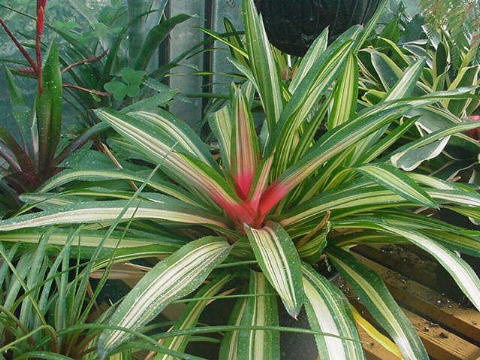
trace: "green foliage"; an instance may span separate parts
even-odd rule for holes
[[[152,350],[157,358],[199,359],[182,353],[194,334],[223,331],[224,335],[220,348],[220,359],[279,359],[279,332],[300,330],[278,327],[278,306],[283,306],[294,318],[305,305],[312,330],[301,330],[314,335],[322,359],[364,359],[355,324],[362,321],[345,302],[342,294],[317,272],[318,261],[328,260],[344,277],[395,344],[388,346],[407,360],[428,360],[427,352],[414,329],[377,274],[360,264],[349,252],[350,247],[364,243],[410,243],[430,253],[448,271],[472,303],[480,310],[480,279],[454,251],[480,256],[479,233],[444,223],[428,215],[443,207],[479,220],[480,197],[476,189],[466,184],[445,181],[414,169],[418,159],[410,153],[420,150],[432,160],[439,155],[438,146],[448,144],[455,134],[478,128],[478,123],[461,121],[474,89],[456,86],[424,88],[421,84],[431,79],[433,71],[429,62],[407,54],[388,43],[396,60],[373,48],[361,50],[382,10],[365,29],[353,27],[328,46],[328,30],[321,34],[304,58],[293,64],[270,45],[253,0],[243,0],[245,38],[229,36],[221,40],[232,46],[233,63],[240,73],[223,108],[211,114],[209,122],[217,141],[206,144],[184,123],[165,110],[99,109],[94,114],[119,134],[109,140],[122,150],[121,163],[123,170],[118,170],[101,155],[90,150],[81,164],[68,164],[71,169],[54,177],[35,193],[24,195],[30,205],[22,210],[38,209],[0,222],[1,238],[16,246],[20,234],[42,226],[82,224],[97,236],[110,226],[99,246],[104,244],[117,226],[133,243],[137,235],[149,240],[163,239],[157,250],[168,256],[152,268],[105,320],[107,324],[98,340],[96,350],[100,359],[132,347],[129,340],[139,338],[143,349]],[[196,326],[205,303],[187,307],[171,331],[155,334],[155,340],[171,338],[152,345],[145,337],[149,323],[168,305],[193,293],[191,301],[200,301],[222,290],[238,296],[227,326]],[[415,126],[420,126],[425,108],[435,113],[448,111],[450,122],[422,137],[402,137]],[[118,259],[150,256],[154,249],[148,244],[148,249],[123,246]],[[131,70],[122,81],[126,87],[131,79]],[[385,27],[384,32],[395,31],[394,27]],[[92,248],[84,246],[83,254]]]

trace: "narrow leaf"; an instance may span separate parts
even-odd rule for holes
[[[378,275],[366,267],[352,255],[336,247],[330,247],[327,251],[329,258],[342,275],[352,286],[362,301],[369,311],[389,334],[399,348],[405,360],[428,360],[429,357],[416,331],[406,316],[402,311],[391,295],[384,283]]]

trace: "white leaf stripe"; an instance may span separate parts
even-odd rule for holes
[[[329,334],[334,334],[346,338],[352,339],[352,341],[329,336],[315,335],[320,358],[324,360],[347,360],[364,359],[363,351],[353,319],[353,317],[347,298],[332,283],[317,273],[314,269],[304,263],[302,267],[304,289],[305,289],[307,313],[311,329],[317,331]]]
[[[276,299],[274,296],[262,296],[273,292],[272,288],[263,274],[258,272],[250,271],[249,293],[257,296],[249,297],[246,302],[246,306],[241,323],[241,327],[262,326],[278,326],[278,317]],[[279,331],[249,330],[240,330],[239,335],[239,341],[237,349],[237,356],[238,360],[280,360],[279,347]]]
[[[317,59],[324,53],[327,47],[328,43],[328,28],[325,28],[310,47],[306,54],[303,58],[295,74],[289,87],[289,92],[293,94],[295,92],[299,85],[307,75]]]
[[[219,355],[219,360],[237,360],[239,334],[239,330],[233,330],[235,331],[226,332],[222,340]],[[235,304],[229,319],[229,325],[240,326],[244,315],[247,303],[247,298],[240,298]]]
[[[408,152],[422,147],[457,133],[466,131],[477,128],[479,125],[479,121],[475,122],[470,122],[455,124],[447,128],[436,131],[422,138],[415,141],[409,143],[395,150],[391,156],[391,160],[394,165],[398,160],[400,158]]]
[[[211,300],[192,301],[184,311],[182,315],[168,331],[179,331],[193,328],[197,324],[199,317]],[[218,293],[225,284],[232,279],[232,275],[228,274],[224,275],[221,275],[213,279],[209,284],[204,286],[201,290],[199,290],[193,299],[205,297],[211,297]],[[178,352],[183,352],[188,344],[190,337],[189,335],[178,336],[164,339],[161,345],[171,350],[174,350]],[[159,360],[175,360],[175,358],[170,355],[164,354],[157,354],[154,359]]]
[[[279,224],[273,223],[269,223],[261,229],[257,229],[251,228],[245,225],[246,232],[260,267],[271,284],[278,293],[290,315],[296,318],[303,304],[303,290],[301,284],[301,278],[300,259],[297,251],[292,241],[286,232]]]
[[[352,286],[360,297],[362,302],[387,331],[399,348],[405,360],[429,360],[428,355],[411,323],[399,307],[393,298],[383,282],[374,272],[367,268],[357,260],[350,254],[336,247],[331,247],[327,250],[327,254],[334,264],[334,265]]]
[[[9,219],[0,221],[0,231],[7,231],[25,228],[53,225],[89,223],[114,221],[124,209],[127,201],[100,201],[98,202],[87,202],[66,207],[63,209],[43,211],[29,215],[24,215]],[[150,203],[141,201],[138,206],[129,207],[122,216],[122,221],[132,219],[156,219],[179,222],[189,224],[202,224],[211,225],[223,228],[228,228],[221,219],[214,215],[210,215],[202,210],[186,209],[185,206],[179,206],[177,202],[169,204],[165,202]]]
[[[189,243],[168,258],[159,263],[142,278],[122,302],[110,320],[109,324],[134,330],[138,329],[146,324],[162,311],[169,303],[186,295],[196,289],[205,279],[214,267],[222,262],[230,252],[230,246],[227,241],[222,238],[207,237]],[[107,354],[131,336],[130,334],[117,330],[106,330],[101,334],[98,344],[99,357],[104,358]]]
[[[457,284],[480,312],[480,279],[466,262],[458,256],[437,242],[425,235],[415,231],[401,227],[378,223],[379,227],[389,232],[402,236],[429,253],[438,260],[441,265],[446,269],[455,280]]]
[[[226,171],[230,171],[231,148],[232,124],[231,115],[229,106],[225,106],[210,116],[209,120],[209,124],[211,129],[217,140],[219,142],[220,152],[222,159],[223,166],[225,167]]]
[[[192,129],[178,121],[171,115],[165,111],[159,110],[159,114],[143,111],[128,113],[137,119],[151,122],[163,128],[167,133],[170,136],[180,144],[185,149],[192,154],[197,156],[201,160],[208,164],[215,165],[215,163],[210,154],[207,147]]]
[[[413,202],[417,202],[426,206],[438,208],[438,206],[422,188],[406,175],[399,170],[388,164],[369,164],[358,168],[359,171],[365,174],[381,185],[404,197],[404,198]]]
[[[335,89],[334,104],[328,122],[328,128],[331,129],[349,120],[356,110],[358,94],[358,62],[355,55],[350,53],[346,61],[345,68],[338,81]]]
[[[146,155],[150,157],[165,168],[175,173],[178,180],[192,184],[196,187],[205,191],[213,197],[218,196],[230,203],[236,203],[238,200],[233,192],[223,178],[207,164],[200,160],[194,161],[194,159],[186,154],[181,154],[173,150],[174,145],[170,146],[153,135],[148,133],[140,128],[140,124],[136,123],[133,119],[122,114],[113,113],[102,110],[97,110],[96,113],[99,118],[109,123],[120,133],[132,141],[144,151]],[[199,163],[204,164],[201,168]]]
[[[110,180],[117,179],[137,181],[142,183],[146,181],[148,176],[143,177],[127,170],[120,169],[116,170],[89,170],[84,169],[80,170],[65,170],[52,178],[40,188],[38,190],[39,193],[43,193],[72,181],[91,181]],[[174,197],[187,203],[199,206],[191,198],[191,197],[179,188],[176,188],[172,183],[152,179],[152,180],[147,181],[147,185],[157,190]]]
[[[248,50],[250,65],[256,81],[254,83],[260,96],[266,115],[267,123],[270,131],[279,118],[283,107],[282,96],[279,89],[281,89],[278,72],[268,38],[261,17],[258,13],[253,0],[243,1],[243,13],[246,32],[246,43]]]

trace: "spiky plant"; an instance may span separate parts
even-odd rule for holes
[[[469,88],[412,97],[412,90],[422,73],[424,61],[412,63],[383,99],[371,107],[358,106],[358,51],[373,26],[373,22],[364,30],[354,26],[328,47],[328,30],[322,33],[305,56],[292,79],[282,80],[262,23],[252,0],[244,0],[243,7],[246,36],[231,43],[237,58],[234,62],[248,80],[243,86],[234,85],[229,103],[212,117],[210,125],[217,139],[220,156],[215,156],[191,129],[168,113],[97,111],[98,117],[113,127],[124,139],[133,156],[153,165],[162,173],[162,177],[148,176],[141,181],[140,172],[104,170],[99,166],[68,170],[53,179],[36,196],[42,211],[0,222],[3,241],[18,241],[18,229],[50,225],[91,224],[95,229],[115,220],[131,221],[131,229],[138,234],[167,232],[183,237],[186,244],[152,268],[123,300],[109,320],[110,329],[104,331],[98,341],[98,354],[102,360],[133,336],[132,331],[142,331],[166,306],[198,289],[196,300],[212,299],[223,288],[238,298],[227,326],[197,327],[198,319],[206,304],[188,307],[169,332],[160,335],[162,347],[182,353],[195,334],[223,331],[224,335],[220,348],[219,359],[279,359],[279,332],[297,330],[278,326],[277,297],[293,318],[305,307],[321,359],[365,359],[355,325],[356,320],[345,296],[318,271],[317,264],[326,258],[354,289],[363,303],[394,341],[404,359],[427,360],[428,356],[416,332],[377,274],[358,261],[348,250],[357,244],[409,242],[428,252],[444,266],[476,307],[480,309],[480,279],[454,251],[480,255],[478,234],[444,223],[424,214],[425,209],[433,210],[446,206],[459,212],[468,211],[478,217],[479,195],[471,188],[420,174],[405,172],[393,166],[390,159],[430,145],[455,133],[478,127],[477,123],[454,124],[395,150],[389,149],[418,119],[408,115],[410,110],[440,101],[468,96]],[[81,184],[75,194],[45,193],[73,179],[76,173],[84,180],[124,178],[139,182],[162,193],[144,192],[129,200],[86,201],[85,196],[130,197],[131,193]],[[258,125],[254,120],[251,109],[260,103],[265,115]],[[156,350],[155,359],[170,359],[167,353]]]

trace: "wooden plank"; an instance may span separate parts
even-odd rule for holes
[[[438,360],[476,360],[480,355],[480,348],[469,342],[450,332],[438,325],[434,325],[429,321],[405,309],[402,309],[417,330],[422,341],[429,355]]]
[[[360,255],[355,254],[356,257],[382,277],[395,299],[402,304],[407,306],[435,321],[474,340],[480,342],[480,313],[473,309],[467,309],[441,295],[435,291],[417,282],[401,276],[401,275],[383,266]]]
[[[436,283],[436,274],[431,270],[437,268],[436,263],[430,260],[421,257],[406,250],[402,247],[388,246],[366,246],[362,245],[351,249],[365,257],[383,265],[426,286],[431,286]]]

